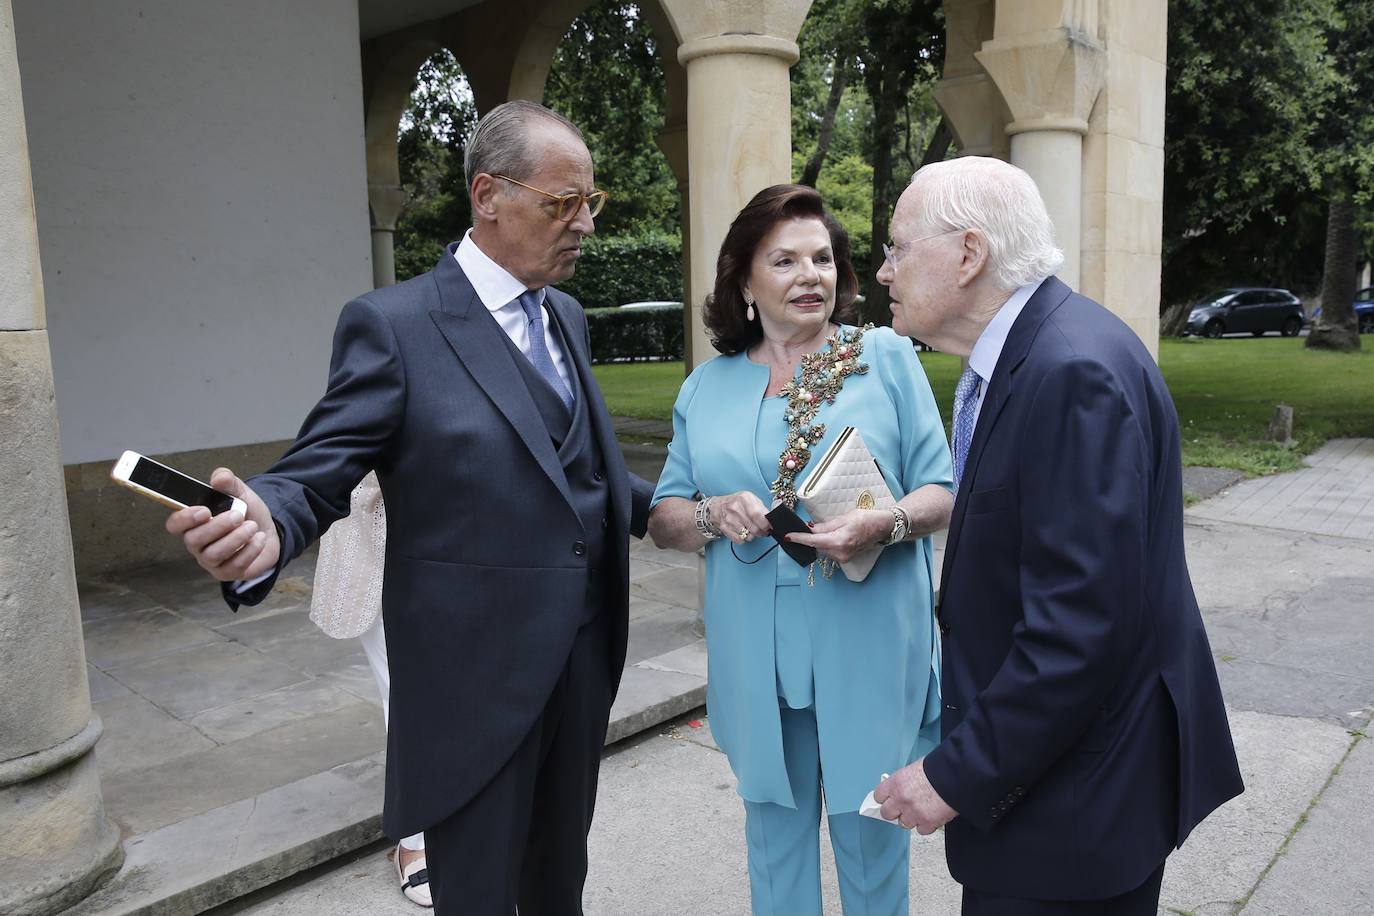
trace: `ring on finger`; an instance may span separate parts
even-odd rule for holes
[[[739,532],[739,536],[743,541],[748,542],[752,537],[752,533],[748,527],[742,527]]]

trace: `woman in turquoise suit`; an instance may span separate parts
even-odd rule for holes
[[[932,532],[947,526],[952,505],[950,456],[941,421],[925,375],[909,341],[888,330],[852,326],[856,286],[847,236],[811,187],[782,185],[763,190],[736,217],[721,248],[714,291],[705,306],[704,321],[721,356],[699,366],[683,384],[674,407],[674,436],[654,499],[649,529],[658,546],[705,553],[709,712],[715,739],[728,756],[744,803],[753,912],[762,916],[820,914],[819,821],[824,800],[846,914],[907,914],[909,834],[897,825],[858,815],[861,802],[883,777],[927,754],[939,738],[938,645],[932,610]],[[795,503],[795,487],[846,426],[857,427],[899,503],[896,509],[855,509],[794,538],[817,546],[823,559],[805,569],[773,545],[766,514],[776,502]],[[876,543],[887,544],[866,580],[853,583],[832,565]]]

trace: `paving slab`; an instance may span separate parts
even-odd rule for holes
[[[101,669],[107,670],[191,647],[224,641],[225,637],[204,626],[187,620],[161,607],[151,607],[102,617],[83,624],[87,660]]]
[[[1242,523],[1324,535],[1368,538],[1374,531],[1374,522],[1367,511],[1374,502],[1374,439],[1338,439],[1330,441],[1305,460],[1306,467],[1299,471],[1241,482],[1215,499],[1207,500],[1189,510],[1194,517]]]
[[[1242,916],[1304,916],[1308,914],[1374,914],[1374,889],[1370,881],[1370,867],[1374,860],[1374,804],[1371,800],[1371,790],[1374,786],[1374,741],[1353,738],[1351,750],[1306,821],[1241,912]]]
[[[1161,907],[1201,916],[1229,916],[1260,879],[1271,860],[1345,754],[1351,740],[1347,730],[1337,725],[1317,720],[1232,710],[1229,718],[1246,791],[1220,808],[1195,829],[1181,850],[1170,856],[1161,893]]]
[[[626,667],[623,673],[619,693],[612,708],[606,743],[613,744],[705,704],[706,682],[704,677],[675,670],[663,670],[648,661]],[[705,653],[704,640],[699,641],[701,655]]]
[[[65,913],[69,916],[132,916],[146,914],[198,913],[341,855],[376,842],[380,835],[379,799],[383,789],[384,755],[380,753],[272,788],[263,793],[191,816],[162,828],[134,836],[125,842],[125,862],[118,875],[83,903]],[[335,910],[309,909],[302,912],[321,915]],[[401,899],[404,907],[415,906]]]
[[[296,669],[271,659],[238,643],[226,640],[130,664],[105,671],[119,682],[177,716],[183,717],[294,683],[309,680],[309,676]]]
[[[274,788],[373,754],[385,743],[380,709],[372,704],[358,702],[344,708],[295,722],[237,741],[140,769],[111,773],[101,780],[106,810],[117,823],[132,834],[143,834],[230,803],[268,793]]]
[[[195,714],[186,720],[192,728],[217,743],[226,744],[267,731],[273,728],[339,710],[360,702],[377,703],[376,687],[368,671],[366,686],[370,695],[360,696],[350,691],[335,677],[322,677],[277,689]]]
[[[160,765],[216,747],[216,742],[193,726],[175,717],[142,697],[126,691],[124,695],[94,702],[93,708],[104,726],[96,751],[102,777],[108,778],[118,774]]]

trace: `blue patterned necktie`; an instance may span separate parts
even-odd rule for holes
[[[538,292],[527,290],[517,298],[526,316],[529,342],[528,358],[533,366],[558,395],[571,413],[573,406],[573,395],[557,371],[545,340],[545,332]]]
[[[954,481],[956,492],[959,487],[974,429],[975,413],[980,376],[971,368],[966,368],[959,378],[955,391],[954,406],[953,440],[952,444]]]

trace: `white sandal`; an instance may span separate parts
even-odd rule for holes
[[[423,856],[402,868],[402,845],[397,845],[394,858],[397,874],[404,897],[423,907],[432,907],[433,905],[426,867],[426,861]]]

